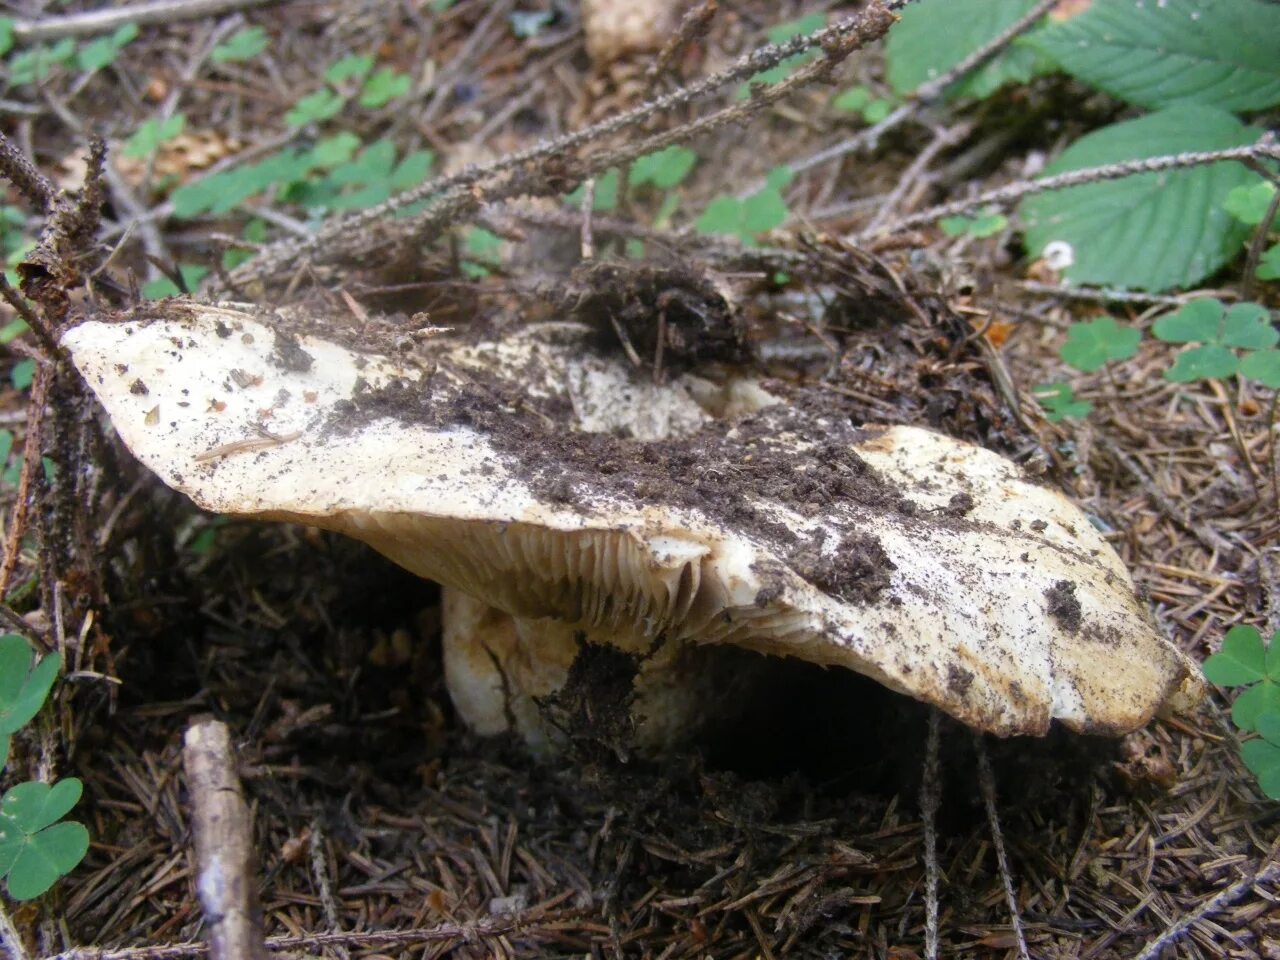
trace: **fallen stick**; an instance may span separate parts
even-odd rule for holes
[[[183,755],[191,811],[196,862],[196,888],[208,929],[209,955],[216,960],[264,960],[266,955],[257,896],[250,818],[236,770],[228,728],[217,720],[204,720],[193,723],[186,732]]]

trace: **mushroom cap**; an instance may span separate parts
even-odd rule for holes
[[[135,457],[208,511],[314,524],[359,538],[401,565],[521,619],[546,618],[639,651],[670,643],[693,647],[721,644],[858,671],[982,730],[1003,735],[1045,733],[1054,718],[1079,731],[1119,734],[1144,725],[1163,704],[1198,690],[1198,669],[1161,634],[1117,555],[1078,508],[993,452],[916,427],[856,427],[805,395],[780,403],[749,377],[684,375],[659,385],[598,344],[594,331],[569,322],[531,325],[492,341],[437,340],[411,362],[288,331],[306,326],[237,309],[172,301],[121,322],[88,321],[66,331],[62,342]]]

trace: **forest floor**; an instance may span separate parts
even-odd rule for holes
[[[181,752],[183,732],[193,718],[211,713],[231,726],[253,815],[265,928],[272,950],[337,957],[924,957],[925,853],[918,798],[927,715],[853,677],[829,680],[831,698],[869,698],[897,720],[839,736],[863,739],[843,770],[791,764],[785,750],[757,763],[689,754],[661,765],[531,761],[515,743],[475,738],[455,719],[441,675],[439,592],[359,544],[309,528],[223,519],[203,513],[127,460],[94,488],[93,611],[66,599],[85,584],[60,583],[52,619],[41,606],[39,548],[24,551],[7,602],[73,646],[76,672],[37,736],[18,744],[18,769],[82,778],[85,796],[76,812],[94,840],[85,862],[41,900],[6,906],[32,958],[92,947],[88,957],[154,959],[198,955],[204,920],[194,887]],[[155,278],[150,261],[217,268],[224,251],[309,229],[306,208],[270,191],[224,212],[174,216],[173,186],[345,130],[365,145],[390,140],[399,158],[429,150],[439,170],[489,161],[603,118],[643,99],[645,58],[593,72],[573,5],[305,0],[142,29],[103,70],[58,69],[42,84],[10,87],[0,125],[62,187],[80,184],[88,134],[104,134],[112,150],[103,240],[117,277]],[[953,365],[986,384],[983,397],[959,398],[915,369],[937,332],[864,319],[804,340],[820,361],[796,376],[826,377],[865,399],[865,419],[940,415],[940,426],[1045,470],[1104,530],[1175,644],[1201,661],[1237,621],[1280,629],[1280,568],[1271,399],[1242,381],[1175,384],[1161,378],[1169,349],[1148,339],[1137,355],[1091,375],[1070,371],[1057,356],[1069,323],[1102,313],[1102,304],[1055,293],[1052,272],[1024,257],[1010,229],[978,240],[925,226],[905,242],[880,244],[877,265],[975,332]],[[1280,958],[1280,813],[1245,771],[1220,692],[1196,712],[1115,741],[1064,734],[991,743],[998,827],[988,815],[969,731],[944,721],[939,838],[941,956],[1018,956],[1015,914],[1031,957],[1131,959],[1158,941],[1172,958]],[[594,223],[596,256],[621,255],[627,239],[743,277],[743,309],[763,328],[838,291],[849,253],[838,237],[855,235],[888,203],[895,216],[1027,176],[1029,161],[1123,109],[1056,76],[1003,92],[973,108],[923,113],[866,149],[807,166],[802,162],[866,126],[827,107],[835,91],[857,84],[881,90],[882,52],[875,46],[849,56],[835,86],[817,84],[690,143],[701,159],[687,180],[667,193],[622,194]],[[268,290],[273,301],[429,317],[448,326],[519,309],[523,284],[566,278],[580,251],[583,214],[544,199],[483,211],[480,235],[459,229],[384,263],[354,263],[343,281],[302,267]],[[790,216],[758,257],[686,228],[717,193],[746,192],[784,162],[800,170],[784,191]],[[289,125],[284,115],[326,84],[325,69],[352,53],[411,76],[424,95]],[[768,27],[811,11],[797,4],[723,0],[707,31],[669,69],[687,83],[765,42]],[[1030,396],[1034,385],[1063,379],[1094,406],[1087,417],[1048,423]],[[124,157],[123,144],[147,119],[183,114],[184,129],[146,160]],[[209,61],[208,51],[250,25],[263,27],[271,45],[245,60]],[[28,418],[26,389],[0,395],[0,417],[20,448]],[[1110,309],[1140,326],[1177,298],[1139,297]],[[790,250],[793,279],[779,278],[767,250]],[[506,244],[500,260],[479,252],[489,237]],[[96,469],[86,452],[56,469]],[[22,360],[23,337],[6,347],[9,367]],[[884,367],[827,361],[876,356]],[[1214,279],[1230,297],[1237,276]]]

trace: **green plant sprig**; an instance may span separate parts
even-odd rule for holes
[[[1204,675],[1209,681],[1226,688],[1243,688],[1234,701],[1231,711],[1232,721],[1242,732],[1259,734],[1241,744],[1242,761],[1257,778],[1264,795],[1280,801],[1280,631],[1274,633],[1267,644],[1255,626],[1236,625],[1225,634],[1220,651],[1207,658],[1203,666]]]

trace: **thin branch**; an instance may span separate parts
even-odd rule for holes
[[[923,854],[926,871],[925,900],[926,915],[925,932],[925,960],[939,960],[939,901],[938,897],[940,869],[937,852],[937,818],[941,797],[940,752],[940,715],[936,709],[930,709],[925,759],[919,798],[923,829]]]
[[[902,0],[874,2],[860,15],[845,19],[821,31],[780,44],[765,46],[739,58],[729,68],[695,83],[646,102],[626,112],[574,132],[509,155],[482,167],[468,167],[449,176],[437,177],[365,211],[331,220],[306,241],[282,240],[264,249],[260,255],[230,273],[230,280],[237,285],[289,272],[292,264],[304,255],[351,238],[354,232],[380,221],[389,220],[396,211],[425,199],[444,194],[441,203],[453,192],[510,170],[554,157],[643,123],[656,114],[673,110],[708,96],[726,85],[744,80],[808,49],[835,45],[854,35],[866,37],[868,20],[885,22],[884,31],[893,18],[889,11],[902,6]],[[584,178],[589,172],[577,171]]]
[[[718,9],[718,0],[701,0],[687,10],[677,28],[645,72],[646,96],[650,96],[657,87],[662,77],[675,61],[688,47],[691,43],[705,36]]]
[[[1280,159],[1280,146],[1269,132],[1255,144],[1216,151],[1186,152],[1076,170],[1034,181],[1019,181],[972,197],[943,204],[898,220],[888,225],[882,232],[891,233],[912,229],[948,217],[988,206],[1004,206],[1027,196],[1049,191],[1118,179],[1133,175],[1188,168],[1226,161],[1242,161],[1254,159]]]
[[[1274,862],[1256,874],[1238,881],[1205,901],[1193,911],[1179,919],[1158,937],[1146,945],[1135,960],[1155,960],[1164,949],[1178,940],[1195,924],[1231,905],[1256,886],[1280,879],[1280,862]]]
[[[280,952],[348,945],[364,949],[378,944],[403,947],[450,940],[473,942],[482,937],[495,937],[519,932],[533,922],[527,917],[514,917],[468,923],[445,923],[434,927],[392,931],[357,931],[268,937],[265,942],[269,951]],[[209,947],[201,941],[154,946],[116,949],[95,947],[73,948],[42,960],[178,960],[182,958],[205,956]]]
[[[1056,6],[1059,0],[1041,0],[1030,11],[1000,34],[949,70],[918,88],[907,97],[907,102],[897,108],[882,120],[847,139],[787,165],[798,174],[838,158],[867,149],[873,149],[883,135],[934,102],[951,86],[994,59],[1019,36],[1031,29]],[[763,181],[746,190],[744,195],[756,192],[763,185]]]
[[[876,214],[870,223],[862,232],[862,236],[867,237],[873,235],[888,219],[905,196],[941,151],[963,140],[974,128],[974,123],[965,121],[938,132],[930,143],[926,145],[899,178],[897,184],[889,195],[878,208]]]
[[[1014,285],[1027,293],[1064,299],[1104,303],[1130,303],[1144,305],[1156,304],[1181,307],[1191,300],[1207,295],[1205,291],[1196,291],[1192,294],[1178,295],[1155,294],[1107,288],[1089,288],[1065,286],[1034,281],[1018,281]],[[1222,299],[1230,299],[1234,294],[1229,291],[1211,291],[1212,295]]]
[[[39,171],[21,149],[4,134],[0,134],[0,174],[9,180],[23,197],[41,214],[47,214],[52,207],[57,197],[57,190],[49,179]]]
[[[23,43],[33,43],[109,32],[127,24],[149,25],[204,18],[252,8],[273,5],[283,0],[152,0],[152,1],[34,20],[16,20],[12,28],[15,39]]]
[[[974,742],[978,766],[979,784],[992,835],[993,845],[1010,915],[1012,927],[1020,960],[1031,960],[1023,931],[1013,882],[996,805],[994,776],[981,734],[974,733]]]

